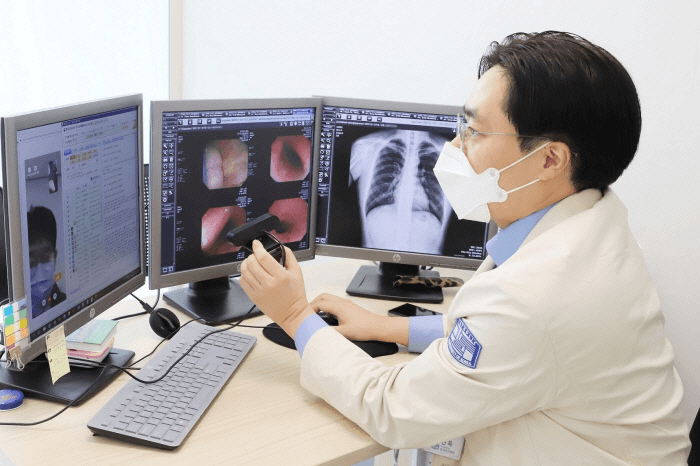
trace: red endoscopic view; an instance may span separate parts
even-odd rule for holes
[[[311,160],[311,144],[309,139],[301,135],[296,136],[279,136],[273,143],[271,147],[271,160],[270,175],[276,182],[286,182],[303,180],[309,173]]]
[[[202,218],[201,248],[204,253],[211,256],[235,252],[239,250],[241,246],[235,246],[226,240],[227,233],[231,230],[246,223],[246,213],[241,207],[235,206],[222,207],[212,208],[206,211]]]
[[[308,205],[306,201],[300,198],[292,198],[275,201],[269,209],[269,213],[278,217],[280,221],[279,225],[273,232],[282,243],[289,243],[299,241],[303,239],[307,231]]]
[[[241,186],[247,178],[248,172],[248,148],[247,144],[238,139],[230,139],[226,140],[216,140],[209,142],[205,148],[203,156],[203,163],[204,167],[203,180],[204,184],[210,189],[218,189],[236,187]]]

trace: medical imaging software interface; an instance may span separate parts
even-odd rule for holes
[[[445,143],[455,137],[456,115],[441,115],[331,106],[323,105],[318,196],[318,218],[316,240],[319,244],[408,252],[463,258],[484,259],[488,228],[486,223],[458,220],[442,191],[432,170]]]
[[[22,243],[29,337],[32,341],[58,326],[65,320],[140,273],[140,225],[138,123],[138,108],[131,107],[17,131]]]
[[[272,214],[280,218],[280,225],[271,233],[293,250],[309,249],[309,240],[315,108],[255,109],[248,110],[164,112],[162,118],[162,184],[161,233],[161,275],[242,260],[247,256],[246,251],[228,242],[225,237],[229,231],[266,213]]]

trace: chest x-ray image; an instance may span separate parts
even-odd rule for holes
[[[362,223],[363,247],[399,250],[431,254],[441,253],[451,212],[451,208],[432,171],[446,138],[424,131],[388,130],[373,133],[356,140],[351,147],[349,184],[357,182],[360,215]]]

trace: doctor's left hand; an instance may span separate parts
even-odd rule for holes
[[[280,325],[283,330],[293,338],[297,329],[304,319],[314,313],[307,299],[302,272],[297,261],[291,250],[285,246],[286,268],[279,263],[268,253],[259,241],[255,240],[252,245],[253,253],[242,262],[240,282],[243,289],[254,303],[269,317]]]

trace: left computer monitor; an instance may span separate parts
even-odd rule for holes
[[[26,312],[14,317],[13,334],[6,337],[6,350],[10,351],[16,346],[14,365],[23,366],[45,352],[47,335],[61,327],[67,336],[145,284],[143,215],[142,95],[131,95],[2,118],[2,162],[4,218],[9,297],[11,301],[26,300]],[[6,377],[0,383],[9,383]]]
[[[210,324],[218,324],[259,313],[232,275],[239,273],[241,264],[249,253],[227,240],[227,232],[269,213],[279,218],[279,224],[272,232],[279,240],[290,248],[298,260],[313,259],[315,252],[316,196],[321,108],[321,98],[287,98],[282,99],[257,99],[154,101],[151,110],[152,135],[150,173],[150,246],[149,283],[152,288],[189,284],[187,288],[172,289],[164,294],[165,300],[189,315]]]

